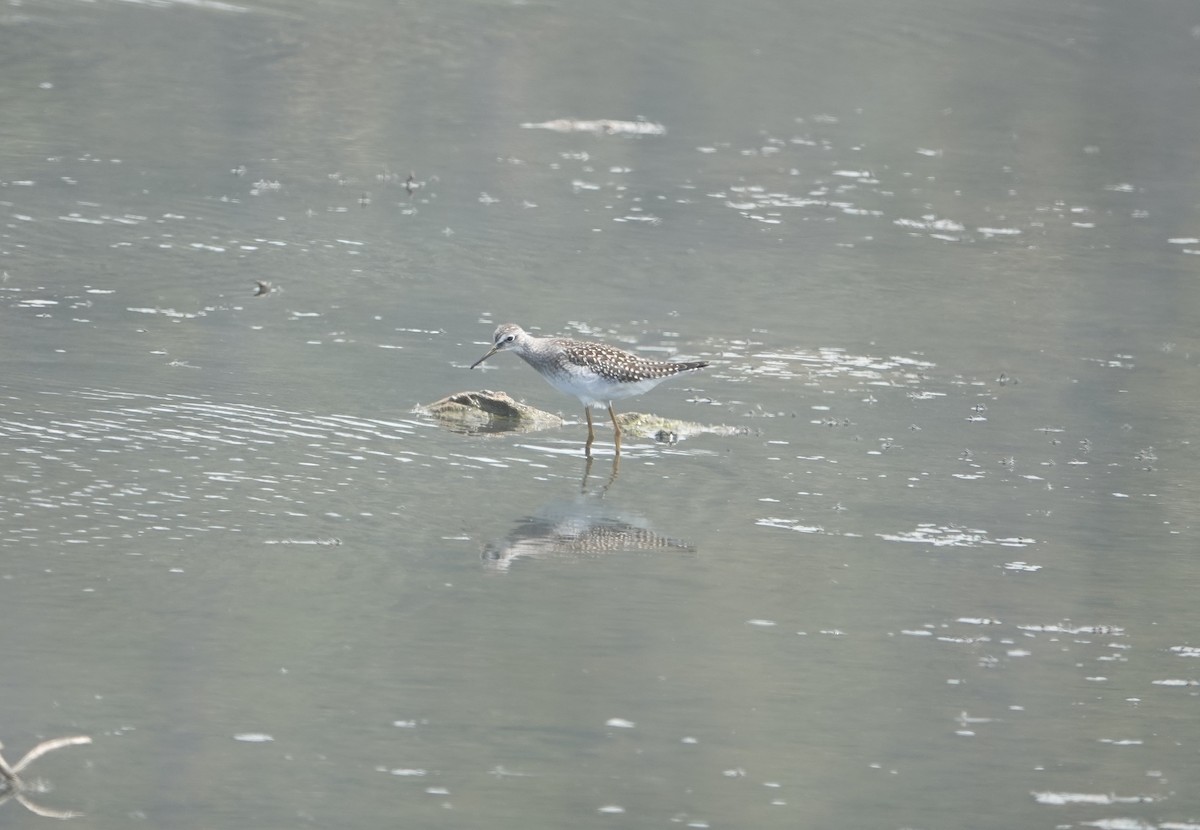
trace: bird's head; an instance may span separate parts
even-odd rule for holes
[[[507,323],[499,326],[495,331],[493,337],[493,345],[490,350],[469,367],[473,369],[498,352],[512,346],[526,333],[516,324]]]

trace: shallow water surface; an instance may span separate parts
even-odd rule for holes
[[[73,826],[635,827],[1198,828],[1196,698],[1197,308],[1195,9],[1191,6],[887,3],[615,4],[72,2],[14,5],[0,19],[6,140],[0,150],[0,600],[5,678],[0,735],[9,764],[43,739],[87,734],[94,743],[51,750],[21,773],[23,797],[50,810],[82,811]],[[700,425],[664,439],[629,435],[617,460],[605,416],[589,462],[582,412],[511,354],[468,372],[502,322],[602,341],[657,359],[705,359],[712,365],[617,406]],[[419,409],[451,392],[498,389],[565,418],[563,426],[526,432],[453,430]],[[47,822],[13,797],[0,804],[6,827]]]

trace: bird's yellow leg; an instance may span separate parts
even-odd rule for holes
[[[608,411],[614,427],[615,443],[615,453],[619,456],[621,449],[621,430],[613,407],[611,402],[608,403]]]
[[[588,427],[588,436],[585,448],[585,455],[590,458],[591,454],[591,449],[594,439],[594,433],[593,422],[591,414],[591,409],[589,406],[585,406],[585,411]]]

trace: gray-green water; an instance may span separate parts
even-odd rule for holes
[[[90,2],[25,0],[0,8],[0,736],[10,763],[41,739],[83,734],[95,743],[53,751],[29,766],[36,804],[86,813],[72,827],[557,827],[1200,828],[1197,403],[1200,399],[1199,8],[1190,3],[688,2]],[[504,321],[714,364],[620,407],[739,430],[666,444],[629,438],[615,479],[608,431],[586,480],[581,412],[510,354],[467,372]],[[497,388],[570,419],[560,431],[465,435],[440,427],[413,409],[455,391]],[[0,805],[6,828],[47,823],[12,799]]]

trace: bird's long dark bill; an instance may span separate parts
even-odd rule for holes
[[[468,368],[473,369],[485,361],[500,350],[499,347],[494,347]]]

